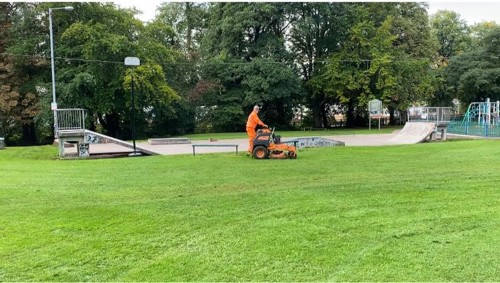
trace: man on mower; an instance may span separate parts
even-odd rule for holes
[[[249,145],[248,152],[252,154],[253,146],[253,142],[256,136],[256,129],[257,125],[259,125],[265,128],[269,127],[261,121],[258,116],[258,113],[260,109],[259,106],[255,105],[252,112],[251,113],[248,118],[246,126],[246,130],[249,138]]]

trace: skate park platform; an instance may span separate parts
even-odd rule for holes
[[[90,157],[91,155],[120,156],[124,155],[125,156],[134,152],[134,144],[129,142],[118,139],[102,134],[88,130],[75,130],[69,131],[58,131],[59,155],[61,157]],[[148,149],[140,145],[135,145],[135,152],[145,155],[156,155],[161,154],[152,149]],[[66,148],[67,144],[74,144],[77,146]]]
[[[85,109],[58,109],[57,113],[59,141],[59,157],[124,156],[130,156],[139,154],[146,155],[158,155],[189,154],[193,153],[193,146],[200,145],[197,149],[198,154],[208,153],[229,152],[234,151],[233,145],[245,153],[248,146],[248,139],[230,139],[201,141],[191,141],[186,138],[178,138],[152,139],[136,142],[134,147],[133,143],[118,139],[85,129]],[[390,134],[337,135],[336,136],[300,137],[284,138],[283,142],[293,143],[298,147],[353,146],[379,146],[418,143],[424,141],[433,135],[439,127],[446,129],[446,123],[442,123],[443,111],[436,108],[436,112],[428,111],[427,121],[417,122],[407,122],[403,129]],[[429,122],[429,117],[437,116],[437,121]],[[76,147],[66,147],[67,144],[76,144]],[[231,147],[223,146],[231,143]],[[207,144],[211,146],[202,146]]]
[[[411,127],[412,131],[406,130],[403,134],[399,134],[402,130],[396,131],[389,134],[371,134],[326,136],[318,138],[319,137],[297,137],[283,138],[283,142],[292,142],[298,140],[305,140],[317,139],[322,141],[329,140],[334,142],[338,146],[387,146],[403,144],[410,144],[420,142],[425,140],[425,131],[416,138],[412,137],[417,127]],[[215,153],[230,153],[234,154],[234,148],[221,146],[222,147],[215,146],[218,144],[230,144],[238,145],[240,152],[246,152],[248,145],[248,139],[220,139],[216,141],[204,140],[192,140],[190,144],[172,144],[152,145],[147,141],[141,141],[137,142],[137,147],[146,150],[153,152],[159,155],[180,155],[178,154],[192,155],[192,145],[203,144],[213,144],[214,146],[207,147],[201,146],[196,148],[196,157],[200,154]],[[88,145],[90,154],[122,153],[124,154],[133,152],[131,148],[115,143],[97,143]],[[68,153],[76,154],[76,148],[67,149]],[[312,147],[305,142],[303,147]],[[300,148],[299,144],[296,145]]]

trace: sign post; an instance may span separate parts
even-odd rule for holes
[[[369,116],[369,130],[371,130],[371,121],[372,115],[377,115],[378,117],[378,129],[380,130],[381,123],[380,121],[382,114],[382,101],[377,99],[373,99],[375,100],[370,100],[368,104]]]

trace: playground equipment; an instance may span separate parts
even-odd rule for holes
[[[486,102],[474,102],[470,104],[466,113],[463,120],[463,124],[470,124],[475,123],[479,126],[494,126],[498,125],[499,121],[499,115],[500,101],[495,101],[497,102],[492,103],[488,97]]]
[[[290,145],[281,142],[281,137],[274,134],[274,128],[270,129],[266,128],[267,129],[260,129],[257,131],[257,135],[254,140],[254,145],[252,151],[254,158],[259,159],[275,158],[282,159],[286,158],[297,159],[296,148],[297,147]]]
[[[456,134],[490,137],[500,137],[500,101],[493,102],[492,103],[488,97],[485,102],[474,102],[469,105],[463,119],[452,122],[449,127],[449,131]]]

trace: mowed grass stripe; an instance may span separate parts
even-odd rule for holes
[[[50,147],[10,148],[0,152],[0,175],[3,181],[0,192],[0,281],[499,281],[500,211],[498,181],[500,145],[497,141],[461,141],[406,146],[317,148],[301,150],[297,160],[255,160],[243,155],[225,154],[205,154],[197,156],[163,156],[94,160],[55,160],[56,148]]]

